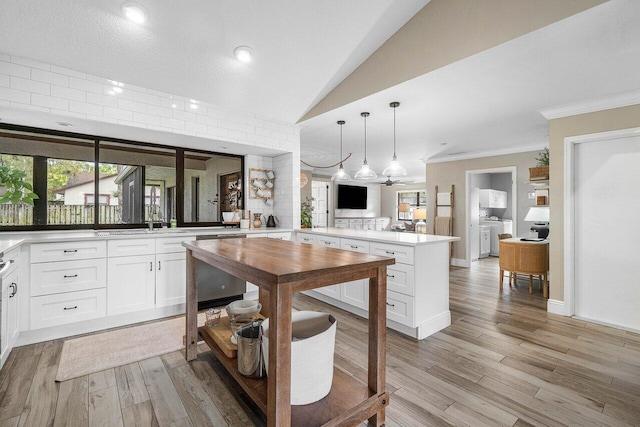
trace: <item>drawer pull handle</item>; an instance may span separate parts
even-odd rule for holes
[[[349,246],[353,249],[358,249],[358,246],[353,245]]]
[[[161,261],[158,261],[158,271],[162,270],[161,269]]]
[[[62,277],[67,278],[74,278],[78,277],[78,274],[73,274],[75,275],[65,275]]]
[[[395,278],[395,275],[393,275],[387,274],[387,277],[391,278]]]
[[[64,253],[76,253],[79,251],[76,249],[70,250],[66,249],[65,248]]]
[[[148,271],[153,271],[153,262],[150,262],[150,270]]]
[[[10,293],[9,298],[11,298],[15,296],[17,292],[17,285],[16,283],[12,283],[8,286],[14,289],[13,290],[11,294]]]
[[[77,304],[76,306],[70,307],[65,307],[62,309],[66,311],[69,310],[73,310],[78,308]]]
[[[392,304],[387,302],[386,305],[391,307],[395,307],[395,304]]]
[[[323,242],[327,245],[331,245],[332,242],[328,241]]]
[[[387,251],[389,250],[385,251],[387,254],[393,255],[396,253],[393,251]]]

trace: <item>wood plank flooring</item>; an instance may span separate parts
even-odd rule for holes
[[[564,426],[640,425],[640,335],[547,313],[546,304],[540,293],[528,294],[528,280],[521,280],[519,286],[499,292],[497,284],[497,259],[489,258],[474,264],[471,269],[452,268],[450,286],[452,326],[422,341],[413,340],[388,329],[387,348],[387,383],[391,396],[387,414],[387,426]],[[253,406],[203,344],[197,361],[187,363],[182,352],[175,352],[60,383],[54,381],[63,341],[57,340],[14,349],[0,374],[0,426],[260,426],[265,424],[264,416]],[[365,320],[300,294],[294,301],[295,308],[328,311],[338,319],[335,365],[366,382],[367,325]]]

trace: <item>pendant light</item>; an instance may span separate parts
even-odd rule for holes
[[[336,122],[340,127],[340,159],[339,170],[331,176],[332,181],[350,181],[351,177],[345,171],[342,162],[342,147],[343,143],[342,132],[342,126],[346,123],[342,119]]]
[[[396,108],[401,104],[398,102],[391,102],[389,106],[393,108],[394,116],[394,121],[393,140],[394,150],[393,157],[391,163],[386,167],[382,173],[384,176],[391,177],[406,176],[408,171],[400,165],[396,153],[396,141],[395,118],[395,114]]]
[[[366,120],[370,113],[366,112],[362,112],[361,115],[364,119],[364,160],[362,166],[355,175],[355,179],[360,179],[364,180],[369,179],[373,179],[377,177],[376,172],[369,167],[366,156],[367,152],[367,147]]]

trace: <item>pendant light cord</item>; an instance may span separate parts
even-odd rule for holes
[[[393,134],[394,149],[394,153],[393,157],[395,158],[397,157],[396,152],[396,106],[394,106],[393,109],[394,114],[393,115],[393,126],[394,130]]]
[[[340,158],[342,158],[343,140],[343,136],[342,132],[343,128],[343,124],[340,124]],[[343,169],[342,160],[340,163],[340,169]]]
[[[367,129],[366,122],[368,114],[366,115],[364,115],[364,164],[368,164],[367,161]]]

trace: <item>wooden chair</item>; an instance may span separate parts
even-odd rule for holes
[[[509,286],[512,287],[512,281],[514,286],[517,286],[517,273],[515,272],[509,271]],[[529,293],[532,294],[533,292],[533,275],[529,273]],[[498,239],[501,240],[503,239],[512,238],[512,235],[508,233],[498,234]],[[540,289],[543,290],[543,275],[537,275],[540,285]],[[501,283],[500,289],[502,285],[503,276],[500,277]]]
[[[514,285],[518,285],[515,283],[516,279],[516,273],[514,272],[509,271],[508,273],[509,281],[509,285],[511,288],[512,284],[512,280],[514,281]],[[502,233],[504,234],[498,234],[498,239],[500,240],[510,238],[514,237],[511,235],[513,234],[506,233]],[[500,277],[501,281],[502,281],[504,276]]]

